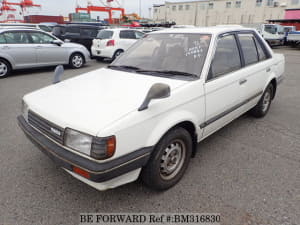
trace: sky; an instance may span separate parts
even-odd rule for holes
[[[39,9],[31,9],[28,11],[35,14],[56,15],[62,15],[66,16],[70,13],[75,11],[76,2],[77,0],[33,0],[35,4],[41,4],[43,8]],[[124,6],[126,11],[126,13],[139,13],[139,2],[141,1],[142,9],[142,16],[147,17],[149,17],[149,8],[152,8],[153,3],[154,4],[161,4],[165,2],[165,0],[123,0],[119,0],[120,3],[124,2]],[[87,1],[87,0],[78,0],[80,6],[85,6]],[[100,0],[92,0],[93,5],[101,5]],[[19,2],[19,0],[10,0],[8,1],[15,2]],[[103,0],[104,3],[107,0]],[[178,0],[173,0],[176,1]]]

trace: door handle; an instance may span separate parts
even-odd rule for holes
[[[270,72],[271,70],[271,68],[267,68],[266,71],[266,72]]]
[[[8,49],[9,49],[9,46],[3,46],[2,49],[5,49],[3,50]]]
[[[43,47],[44,46],[36,46],[37,49],[39,49]]]
[[[247,79],[241,79],[239,82],[240,86],[241,85],[247,82]]]

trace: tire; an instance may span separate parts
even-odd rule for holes
[[[10,75],[11,71],[11,67],[9,63],[5,60],[4,59],[0,59],[0,79],[3,78],[4,78]]]
[[[266,89],[261,98],[255,107],[250,111],[251,115],[257,118],[261,118],[265,116],[268,112],[271,105],[272,100],[274,91],[274,88],[272,84],[269,84]]]
[[[179,127],[173,129],[166,134],[159,142],[156,146],[150,158],[148,163],[142,170],[141,177],[143,182],[149,187],[156,190],[165,190],[170,188],[176,184],[181,179],[185,172],[188,166],[191,157],[192,151],[192,139],[188,131],[183,128]]]
[[[123,50],[117,50],[114,55],[112,59],[112,62],[124,52]]]
[[[79,53],[75,53],[71,55],[69,62],[70,67],[75,69],[79,69],[79,68],[83,67],[83,66],[85,62],[85,60],[82,54]]]

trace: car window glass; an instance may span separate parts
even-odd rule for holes
[[[81,30],[80,28],[80,33],[82,36],[95,38],[97,36],[98,30],[96,29],[82,28]]]
[[[56,40],[56,39],[46,34],[45,34],[38,32],[34,32],[30,33],[30,34],[33,41],[33,43],[42,44],[48,44],[52,43],[52,41]]]
[[[39,25],[39,28],[44,31],[49,32],[51,32],[51,28],[47,26],[43,25]]]
[[[136,37],[134,31],[128,30],[123,30],[125,31],[120,31],[120,38],[123,39],[136,39]]]
[[[255,41],[258,53],[259,59],[261,61],[267,59],[266,53],[265,52],[262,47],[261,43],[257,40],[257,38],[254,39]]]
[[[5,33],[4,34],[5,38],[7,43],[10,44],[26,44],[31,42],[29,40],[26,32],[7,32]]]
[[[241,44],[241,47],[243,52],[245,63],[245,65],[249,65],[258,62],[258,55],[255,43],[253,34],[238,34],[239,39]]]
[[[5,38],[3,34],[0,34],[0,44],[6,44],[6,42]]]
[[[214,58],[211,65],[208,80],[213,79],[217,77],[236,70],[240,68],[241,68],[241,64],[239,52],[236,41],[234,35],[226,35],[226,36],[219,38]]]
[[[144,37],[145,34],[141,32],[135,31],[135,35],[136,39],[140,39]]]
[[[111,39],[113,35],[114,32],[112,31],[106,30],[102,30],[98,33],[97,38],[100,39]]]
[[[80,32],[80,28],[76,27],[67,27],[66,29],[66,33],[78,34],[79,36]]]
[[[193,74],[200,77],[210,42],[211,36],[204,34],[178,34],[151,34],[137,42],[129,49],[114,61],[113,65],[126,65],[140,68],[143,70],[170,71],[175,71]]]

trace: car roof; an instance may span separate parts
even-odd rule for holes
[[[21,27],[11,27],[7,26],[9,27],[0,27],[0,34],[1,32],[10,31],[36,31],[43,32],[42,30],[34,28],[24,27],[19,26]]]
[[[236,31],[244,31],[242,30],[249,31],[253,31],[256,29],[250,28],[246,28],[239,25],[233,25],[229,26],[223,25],[225,26],[219,25],[221,26],[204,27],[186,28],[181,28],[165,29],[153,32],[154,33],[156,34],[161,33],[190,33],[209,34],[218,35],[224,33]]]

